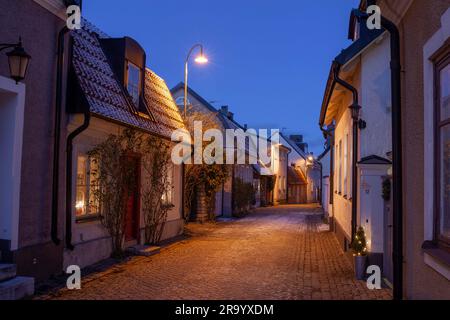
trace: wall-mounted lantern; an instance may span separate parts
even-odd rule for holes
[[[10,77],[16,81],[16,83],[24,79],[26,74],[31,56],[25,52],[24,48],[23,48],[21,39],[19,39],[19,42],[14,44],[6,44],[0,43],[0,51],[10,48],[13,48],[13,50],[7,53],[10,72]]]

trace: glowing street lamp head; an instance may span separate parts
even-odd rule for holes
[[[202,54],[198,56],[195,58],[195,62],[199,64],[206,64],[208,62],[208,58],[207,60],[206,56],[203,55],[203,52]]]
[[[308,157],[308,161],[313,162],[314,158],[312,155],[309,155]]]

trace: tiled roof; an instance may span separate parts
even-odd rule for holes
[[[171,93],[164,80],[152,71],[150,69],[146,69],[145,76],[145,90],[144,88],[146,102],[152,114],[157,122],[161,125],[161,129],[165,131],[163,134],[170,137],[173,130],[184,127],[184,123],[179,110],[172,97]]]
[[[105,54],[102,49],[98,37],[108,37],[85,20],[82,29],[72,32],[73,40],[73,56],[72,63],[81,88],[87,99],[91,113],[128,125],[140,128],[148,132],[170,138],[172,130],[184,127],[181,116],[175,104],[168,88],[163,79],[147,68],[145,72],[145,85],[144,94],[147,105],[156,121],[139,114],[130,101],[127,93],[114,74]]]

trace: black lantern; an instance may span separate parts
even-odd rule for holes
[[[10,72],[10,77],[16,81],[16,83],[24,79],[26,74],[31,56],[27,54],[22,46],[21,40],[16,44],[0,44],[0,51],[9,48],[14,48],[13,50],[7,53]]]

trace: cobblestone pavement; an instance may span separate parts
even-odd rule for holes
[[[191,236],[186,239],[164,248],[159,254],[149,257],[136,257],[125,263],[114,267],[93,277],[83,278],[81,290],[69,291],[65,289],[44,298],[63,299],[263,299],[391,299],[391,290],[368,290],[364,281],[354,280],[350,261],[341,250],[333,234],[326,230],[326,225],[321,224],[320,209],[312,206],[292,206],[288,205],[272,208],[262,208],[244,218],[203,225],[190,224],[187,229]]]

